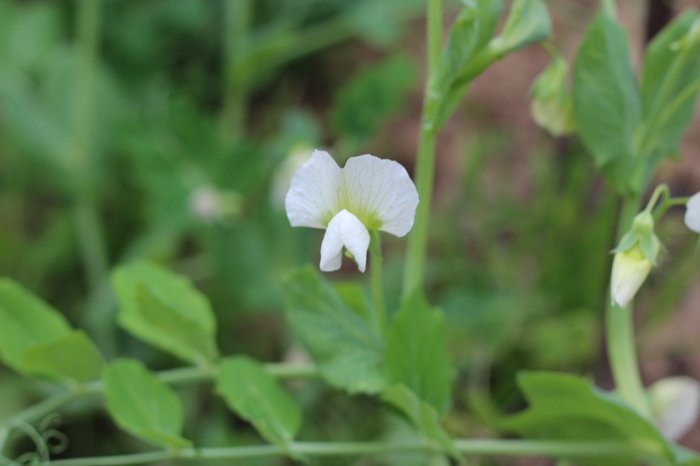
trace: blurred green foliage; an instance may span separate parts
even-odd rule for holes
[[[72,325],[87,328],[108,358],[116,354],[138,357],[154,369],[176,365],[173,356],[147,346],[116,327],[116,300],[84,242],[97,234],[109,269],[135,259],[151,259],[190,277],[209,302],[218,323],[217,346],[223,354],[246,353],[266,362],[301,357],[281,313],[284,303],[283,283],[292,267],[317,261],[319,234],[289,227],[279,195],[293,172],[293,155],[333,145],[341,158],[369,151],[391,117],[406,109],[406,98],[419,89],[420,62],[405,53],[402,31],[416,29],[409,21],[422,13],[420,0],[256,0],[239,36],[247,38],[235,61],[226,54],[226,2],[197,0],[104,1],[101,6],[91,90],[85,87],[84,52],[79,42],[77,2],[0,0],[0,275],[11,277],[61,310]],[[600,182],[582,147],[574,141],[556,146],[550,139],[523,166],[509,128],[484,127],[470,138],[458,167],[459,188],[434,213],[427,279],[431,301],[444,308],[451,355],[457,364],[452,410],[468,421],[447,424],[452,434],[470,434],[492,427],[503,412],[522,404],[513,375],[522,368],[590,372],[599,354],[599,333],[616,209],[615,197]],[[332,440],[412,437],[393,414],[380,411],[376,399],[349,397],[313,380],[293,389],[306,417],[298,438]],[[201,446],[257,443],[257,433],[224,411],[222,401],[193,386],[178,389],[185,406],[184,436]],[[103,455],[144,448],[108,424],[105,417],[81,407],[75,421],[64,427],[68,437],[93,439],[70,446],[69,456]],[[22,391],[15,375],[4,369],[0,376],[0,420],[47,391],[44,386]],[[357,289],[321,289],[319,309],[328,300],[342,301],[346,322],[354,323],[368,305]],[[134,313],[146,299],[160,312],[177,312],[176,293],[134,286]],[[405,245],[398,239],[386,247],[387,286],[397,297],[403,266],[396,251]],[[228,95],[243,101],[243,128],[227,127]],[[408,387],[395,388],[403,411],[424,409]],[[88,137],[81,137],[79,103],[85,99],[90,109]],[[324,329],[304,324],[303,332],[318,345]],[[93,206],[93,219],[94,230],[86,229],[84,205]],[[163,426],[164,434],[180,436],[180,421]],[[360,53],[360,65],[333,69],[335,64],[350,62]],[[514,48],[529,38],[515,28]],[[524,196],[512,181],[524,179],[529,187]],[[437,422],[422,427],[442,437]],[[371,357],[380,357],[383,348],[371,348]],[[370,339],[375,329],[360,324]],[[327,460],[322,464],[349,464],[343,460]],[[437,387],[441,406],[446,387]],[[408,464],[390,457],[385,464]],[[365,382],[356,377],[339,385]],[[398,158],[390,149],[380,157]],[[125,419],[132,431],[143,428]],[[263,460],[245,464],[281,464]],[[184,318],[178,332],[191,323]],[[459,70],[452,70],[458,87]]]

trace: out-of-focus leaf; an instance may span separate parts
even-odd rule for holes
[[[3,1],[0,5],[0,67],[5,69],[16,68],[25,71],[34,66],[47,56],[59,40],[61,35],[61,19],[59,9],[55,3],[39,3],[16,5],[8,1]]]
[[[387,117],[398,111],[403,103],[407,92],[415,81],[416,73],[415,67],[409,59],[400,55],[375,65],[367,67],[354,76],[337,94],[333,105],[332,122],[337,132],[341,135],[351,139],[357,143],[362,143],[373,137]]]
[[[141,261],[137,261],[117,268],[113,274],[112,280],[120,305],[119,323],[127,330],[142,339],[185,360],[199,364],[203,364],[216,358],[218,354],[215,340],[216,322],[208,301],[188,280],[156,265]]]
[[[492,54],[500,57],[531,44],[539,42],[547,38],[551,32],[551,23],[545,3],[541,0],[516,0],[512,6],[506,23],[500,35],[493,40],[489,45]]]
[[[78,330],[51,342],[32,346],[25,351],[22,362],[25,371],[61,380],[67,379],[79,383],[100,377],[104,364],[103,357],[95,345],[83,331]]]
[[[588,458],[569,458],[578,464],[593,465],[634,465],[648,460],[651,464],[688,464],[689,458],[674,449],[649,421],[615,396],[597,389],[586,380],[576,376],[558,373],[545,373],[523,372],[518,379],[518,383],[529,403],[529,408],[524,412],[511,417],[500,424],[501,430],[517,433],[529,438],[560,440],[600,440],[629,442],[631,446],[638,446],[638,452],[633,456],[618,456],[594,459]]]
[[[440,415],[445,414],[450,398],[453,371],[450,356],[446,348],[444,316],[440,310],[432,310],[419,289],[403,300],[401,307],[394,319],[388,335],[385,357],[385,373],[389,384],[403,384],[410,389],[422,400],[433,406]]]
[[[462,464],[463,458],[454,446],[450,437],[444,430],[440,424],[436,410],[432,406],[425,402],[420,400],[418,396],[403,384],[386,386],[382,392],[382,401],[393,407],[409,420],[423,437],[429,441],[435,442],[439,445],[456,460]]]
[[[567,89],[568,65],[564,58],[555,52],[551,62],[546,69],[541,72],[533,83],[530,92],[532,97],[531,106],[531,114],[536,123],[555,137],[571,134],[575,129],[575,123],[573,113],[573,101]]]
[[[247,357],[240,356],[226,359],[221,363],[217,377],[217,391],[225,400],[228,406],[242,418],[252,423],[260,434],[270,442],[287,448],[298,432],[301,425],[302,415],[299,408],[273,377],[268,374],[258,363]]]
[[[378,393],[385,384],[382,365],[384,345],[379,335],[373,332],[366,322],[345,304],[329,284],[318,275],[311,267],[307,266],[296,271],[289,278],[286,288],[287,306],[286,310],[287,318],[295,334],[316,362],[323,377],[333,386],[344,389],[351,393]]]
[[[639,174],[632,172],[635,154],[634,134],[641,120],[641,111],[639,95],[635,83],[630,60],[625,30],[613,19],[604,13],[599,13],[589,26],[581,44],[573,67],[573,88],[574,114],[579,134],[598,166],[610,182],[620,191],[636,190],[640,187],[641,179]]]
[[[174,391],[137,361],[124,359],[115,361],[107,366],[103,373],[107,409],[110,415],[121,428],[142,439],[159,446],[178,448],[191,446],[191,442],[180,436],[184,420],[182,407],[178,398]]]
[[[56,310],[32,294],[10,279],[0,279],[0,353],[4,362],[14,369],[25,373],[28,369],[25,364],[24,359],[27,350],[38,345],[51,344],[71,334],[71,328],[63,316]]]
[[[678,144],[691,119],[700,85],[700,16],[697,11],[690,10],[676,19],[662,30],[650,43],[646,50],[640,82],[644,123],[640,128],[640,138],[651,142],[641,148],[647,152],[641,155],[652,155],[652,164],[660,157],[678,154]]]

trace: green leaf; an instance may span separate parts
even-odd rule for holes
[[[83,331],[78,330],[51,342],[32,346],[25,351],[22,361],[23,366],[27,372],[43,375],[51,378],[72,380],[79,383],[100,377],[104,364],[103,357],[95,345]]]
[[[674,464],[683,464],[672,447],[650,422],[614,395],[596,389],[585,379],[569,374],[524,372],[518,377],[518,383],[529,404],[529,409],[508,419],[499,424],[502,430],[519,434],[529,438],[559,440],[611,440],[626,441],[635,446],[639,446],[639,455],[634,457],[623,457],[590,459],[570,458],[580,464],[593,465],[634,465],[643,460],[650,461],[654,460]]]
[[[700,36],[697,31],[700,26],[700,14],[691,10],[676,19],[662,30],[652,41],[646,49],[640,82],[644,121],[644,125],[640,129],[640,136],[649,141],[645,148],[655,161],[664,156],[678,153],[678,144],[692,117],[700,82]]]
[[[344,303],[336,291],[308,265],[292,273],[286,285],[286,314],[293,331],[318,365],[322,375],[330,385],[344,389],[350,393],[378,393],[384,385],[382,362],[384,351],[384,345],[379,335],[373,331],[364,320]]]
[[[551,23],[547,9],[542,0],[517,0],[513,3],[506,23],[500,35],[492,38],[501,10],[501,1],[477,0],[476,4],[469,0],[463,14],[468,15],[468,9],[474,10],[474,19],[470,21],[466,16],[461,23],[456,23],[451,32],[445,52],[441,58],[441,62],[449,55],[450,41],[454,39],[457,48],[468,52],[459,71],[453,78],[449,90],[438,89],[444,96],[440,95],[438,109],[429,111],[427,123],[435,129],[441,128],[459,104],[472,81],[490,65],[517,50],[526,46],[546,39],[551,31]],[[431,88],[430,95],[432,99],[434,89]],[[474,40],[474,47],[469,46]]]
[[[118,268],[113,274],[113,283],[120,305],[119,322],[125,329],[144,340],[187,361],[202,364],[215,359],[218,353],[215,342],[216,322],[208,301],[188,280],[154,264],[138,261]]]
[[[331,119],[337,133],[354,141],[359,144],[371,139],[377,132],[388,117],[400,110],[405,100],[405,96],[415,82],[417,74],[414,64],[405,56],[401,55],[365,68],[344,85],[335,97]]]
[[[403,300],[400,310],[396,315],[388,335],[385,357],[385,371],[387,382],[391,384],[404,384],[422,400],[430,404],[442,415],[446,412],[450,398],[453,371],[450,356],[446,347],[445,328],[445,320],[442,311],[431,309],[421,291],[417,290]]]
[[[38,298],[10,279],[0,279],[0,354],[7,365],[21,372],[28,372],[24,362],[24,357],[27,350],[33,346],[49,344],[71,334],[71,328],[61,313]]]
[[[486,47],[493,36],[502,8],[502,2],[498,0],[471,0],[463,2],[465,5],[450,28],[448,39],[442,52],[434,75],[431,79],[429,85],[427,106],[425,112],[425,123],[436,130],[442,127],[462,98],[472,80],[483,70],[476,72],[472,71],[474,59]]]
[[[632,175],[635,153],[634,133],[641,120],[640,99],[634,80],[625,31],[615,20],[602,12],[589,25],[581,44],[573,68],[573,89],[574,115],[579,134],[587,148],[591,153],[596,164],[607,178],[619,191],[638,190],[642,181],[639,174]]]
[[[551,30],[551,21],[545,3],[540,0],[516,0],[512,6],[506,23],[500,35],[492,41],[490,45],[491,53],[499,58],[528,45],[539,42],[549,37]]]
[[[403,384],[388,386],[382,391],[382,401],[393,407],[406,417],[426,440],[437,443],[445,452],[450,454],[453,458],[459,462],[463,462],[463,458],[454,446],[452,440],[439,423],[438,415],[434,408],[427,403],[420,400],[416,394]]]
[[[299,408],[286,392],[282,389],[274,378],[264,371],[260,364],[248,357],[241,356],[226,359],[222,362],[217,378],[217,391],[225,400],[227,404],[237,415],[253,424],[258,432],[269,442],[280,445],[287,448],[298,432],[301,425],[302,415]]]
[[[184,420],[182,407],[178,398],[174,391],[150,372],[139,361],[122,359],[115,361],[106,367],[103,373],[107,409],[110,415],[121,428],[149,442],[160,446],[178,448],[191,446],[191,442],[180,436]]]

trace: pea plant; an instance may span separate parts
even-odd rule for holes
[[[291,164],[289,188],[283,195],[287,220],[284,235],[293,235],[293,227],[323,229],[319,263],[289,270],[283,285],[286,323],[309,357],[308,362],[263,362],[242,354],[224,354],[217,343],[218,324],[209,299],[187,277],[148,260],[126,260],[108,273],[101,249],[90,180],[95,127],[89,110],[93,98],[105,98],[96,63],[97,1],[79,1],[77,22],[80,41],[76,82],[89,92],[76,92],[75,117],[67,140],[60,129],[44,125],[53,159],[79,183],[64,188],[75,204],[87,266],[93,270],[92,303],[113,292],[118,304],[118,326],[147,345],[176,357],[183,367],[156,372],[128,355],[103,354],[99,348],[108,334],[71,327],[64,314],[9,278],[0,279],[0,359],[6,366],[46,388],[46,398],[0,424],[0,463],[62,466],[144,464],[166,461],[207,463],[221,461],[285,458],[288,463],[321,461],[325,457],[382,457],[398,453],[414,455],[426,464],[469,464],[474,456],[544,456],[566,464],[599,465],[700,465],[700,456],[674,443],[694,420],[694,413],[684,413],[683,400],[698,396],[697,387],[684,379],[666,378],[645,390],[640,378],[633,327],[633,300],[664,249],[654,229],[671,207],[686,205],[685,225],[700,234],[700,196],[673,197],[667,184],[650,187],[660,161],[678,155],[680,140],[691,118],[700,86],[700,13],[689,9],[665,27],[647,46],[638,78],[633,71],[625,30],[617,20],[614,0],[606,0],[588,27],[571,67],[548,40],[552,27],[544,0],[514,0],[506,14],[501,0],[463,0],[448,30],[444,32],[442,0],[427,0],[427,69],[414,180],[400,163],[366,154],[348,159],[342,169],[328,151],[315,150],[310,159]],[[585,378],[565,373],[523,370],[516,380],[528,407],[497,422],[489,438],[455,438],[444,422],[452,404],[455,369],[446,341],[445,314],[431,303],[424,283],[438,135],[460,104],[473,81],[491,65],[526,46],[545,46],[553,60],[532,85],[532,116],[551,135],[578,135],[598,170],[621,199],[605,317],[605,340],[615,385],[611,393],[598,388]],[[334,390],[373,400],[373,409],[394,412],[410,426],[410,437],[401,440],[297,441],[306,414],[292,392],[295,383],[316,378]],[[240,139],[247,104],[245,94],[257,77],[251,56],[268,57],[266,69],[298,52],[285,47],[285,34],[256,46],[244,35],[247,2],[233,0],[226,15],[232,32],[226,45],[228,85],[223,118],[224,142]],[[119,428],[151,446],[149,450],[111,456],[51,459],[67,439],[51,422],[52,415],[78,405],[87,410],[105,410]],[[267,444],[200,446],[183,434],[187,414],[176,388],[189,385],[211,389],[236,416],[250,424]],[[387,296],[381,233],[408,238],[400,296]],[[241,199],[229,192],[228,211],[220,209],[218,193],[203,190],[191,202],[205,218],[239,212]],[[4,105],[20,111],[32,101],[22,99],[27,83],[8,74],[0,82]],[[348,283],[331,280],[344,261],[356,264],[362,278]],[[12,446],[28,439],[36,448],[16,458],[6,457]],[[323,46],[312,39],[296,42],[297,49]],[[105,310],[95,303],[95,316]]]

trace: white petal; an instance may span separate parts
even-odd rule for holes
[[[399,237],[406,235],[413,226],[416,208],[419,201],[416,187],[403,166],[394,161],[380,159],[371,155],[362,155],[348,160],[343,170],[348,194],[347,207],[353,213],[367,222],[367,228],[385,231]]]
[[[353,255],[361,272],[364,272],[366,268],[366,261],[370,240],[370,235],[366,228],[359,219],[347,210],[343,209],[329,223],[321,247],[321,254],[320,269],[323,271],[334,271],[339,269],[342,261],[342,250],[343,246]]]
[[[616,253],[614,258],[611,281],[611,295],[613,304],[617,303],[621,307],[625,307],[633,298],[647,277],[653,265],[643,254],[638,244],[626,251]]]
[[[290,187],[285,200],[285,205],[289,221],[293,227],[302,226],[317,228],[325,228],[332,217],[340,211],[340,200],[344,193],[342,172],[340,168],[329,154],[323,151],[314,151],[312,157],[297,170],[290,182]]]
[[[700,383],[692,378],[680,376],[662,379],[651,386],[649,390],[656,424],[660,431],[668,438],[672,440],[678,440],[694,426],[700,413]]]
[[[697,233],[700,233],[700,193],[697,193],[690,198],[686,205],[687,209],[685,216],[685,223],[689,229]]]

